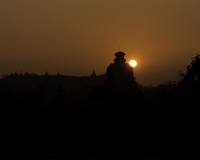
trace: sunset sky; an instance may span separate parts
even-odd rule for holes
[[[109,64],[113,62],[115,53],[120,50],[126,54],[125,58],[128,62],[134,58],[138,64],[134,69],[134,75],[139,83],[145,85],[156,85],[171,80],[178,80],[179,76],[178,71],[181,70],[184,72],[194,56],[200,52],[200,0],[0,0],[0,75],[26,71],[30,73],[44,74],[47,70],[49,74],[56,74],[59,69],[60,74],[76,76],[87,76],[92,74],[93,68],[97,75],[105,73]]]

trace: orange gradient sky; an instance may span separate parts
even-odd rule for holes
[[[186,67],[191,61],[191,57],[200,52],[200,0],[0,0],[0,75],[5,74],[25,72],[26,70],[30,73],[44,74],[47,70],[49,74],[56,74],[59,70],[61,75],[86,76],[91,74],[94,67],[97,75],[105,73],[108,65],[113,62],[114,55],[119,49],[125,53],[127,62],[134,58],[137,62],[137,66],[133,69],[137,81],[141,84],[148,85],[156,85],[171,80],[179,80],[178,70],[186,71]]]

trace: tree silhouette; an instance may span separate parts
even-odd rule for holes
[[[181,105],[179,106],[184,106],[185,110],[185,112],[189,112],[186,110],[190,110],[191,112],[192,118],[197,117],[197,112],[193,112],[199,108],[200,87],[200,54],[197,54],[192,60],[191,64],[188,67],[187,65],[187,70],[186,74],[183,74],[182,72],[181,76],[183,77],[181,81],[180,80],[179,85],[182,91],[180,97],[181,97],[180,102]],[[195,122],[196,124],[196,119]]]
[[[193,59],[191,63],[191,65],[187,66],[187,73],[185,74],[182,73],[181,76],[183,77],[181,81],[180,80],[179,85],[185,89],[187,91],[198,91],[200,86],[200,54],[197,54]]]

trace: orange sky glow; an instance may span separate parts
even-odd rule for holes
[[[93,67],[97,75],[105,73],[110,63],[113,63],[115,53],[120,50],[126,54],[125,58],[127,63],[133,59],[137,61],[137,65],[134,69],[134,75],[138,83],[145,85],[155,85],[172,80],[179,80],[178,70],[182,70],[184,72],[194,56],[200,52],[200,0],[98,0],[1,0],[0,3],[0,75],[27,71],[31,73],[44,74],[47,70],[49,74],[56,74],[59,69],[60,74],[76,76],[87,76],[92,74]]]

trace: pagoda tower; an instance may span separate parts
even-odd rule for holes
[[[133,67],[128,64],[130,63],[126,63],[126,59],[124,59],[125,53],[120,51],[116,53],[115,54],[116,58],[114,59],[114,63],[111,63],[107,68],[107,78],[105,82],[105,85],[107,89],[110,94],[115,96],[116,98],[116,95],[124,95],[127,93],[134,92],[136,93],[140,91],[138,86],[135,80],[133,72]]]

